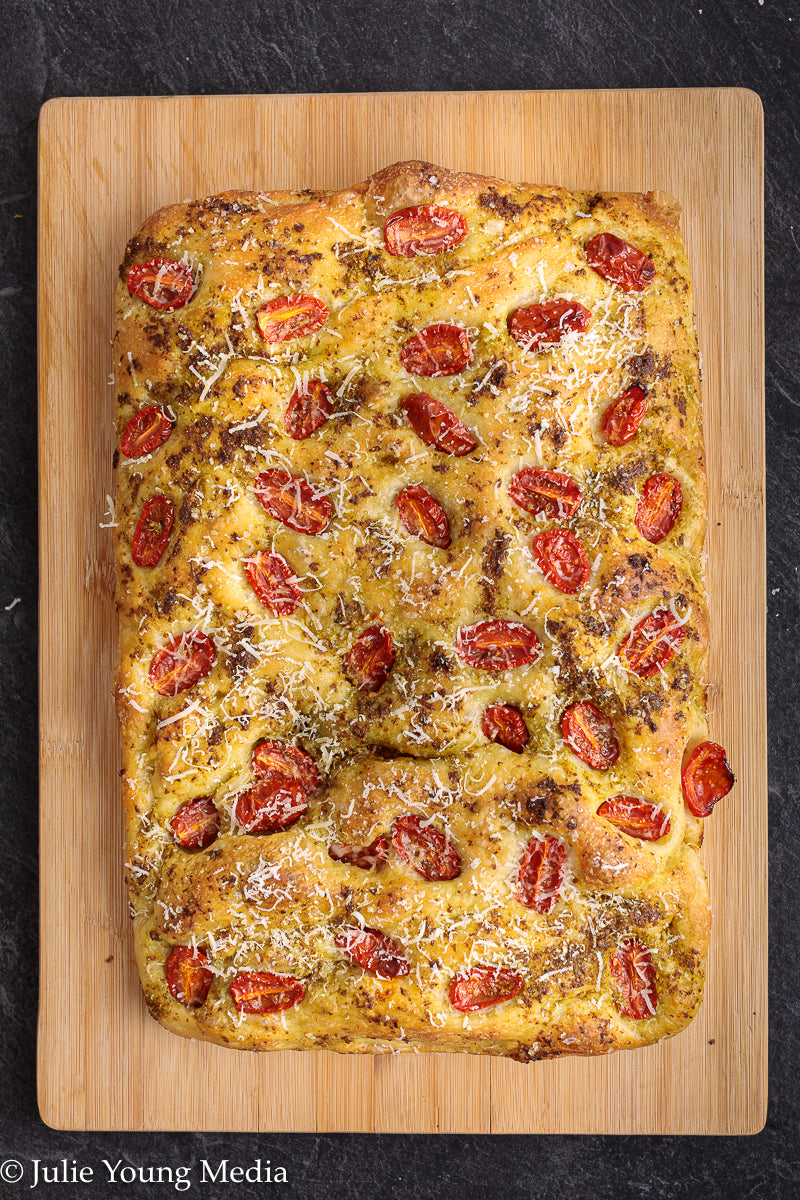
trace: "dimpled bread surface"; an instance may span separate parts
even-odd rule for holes
[[[701,1004],[710,917],[705,875],[698,856],[702,825],[683,805],[680,768],[687,748],[706,736],[707,619],[704,595],[705,476],[691,284],[674,206],[665,198],[532,187],[410,161],[339,192],[235,192],[160,209],[128,244],[117,290],[114,351],[118,438],[138,409],[158,404],[173,423],[167,440],[147,456],[118,458],[115,540],[120,641],[115,693],[123,746],[128,881],[142,987],[152,1016],[176,1033],[245,1049],[325,1048],[351,1052],[418,1050],[476,1052],[530,1060],[643,1046],[679,1032]],[[236,818],[236,799],[253,784],[252,750],[264,738],[299,748],[315,760],[321,779],[300,819],[276,833],[248,833]],[[387,253],[383,225],[392,214],[422,204],[457,211],[466,221],[466,236],[449,250],[406,257]],[[268,513],[257,498],[255,480],[271,468],[302,477],[334,506],[330,524],[319,534],[297,532]],[[523,622],[542,644],[537,660],[506,669],[477,669],[458,654],[458,631],[486,620]],[[177,634],[204,631],[217,651],[211,670],[186,691],[164,696],[153,687],[150,662]],[[508,332],[509,313],[556,298],[578,301],[592,313],[589,327],[527,351]],[[458,326],[469,337],[470,361],[452,376],[409,375],[400,353],[415,334],[436,322]],[[567,473],[583,493],[578,509],[566,519],[525,511],[508,494],[511,478],[526,466]],[[393,823],[409,813],[446,837],[460,860],[455,878],[426,880],[398,851]],[[589,701],[611,720],[620,747],[617,762],[600,770],[581,760],[563,738],[562,716],[571,705]],[[604,231],[616,234],[652,258],[656,276],[642,291],[624,291],[588,265],[585,245]],[[475,449],[457,457],[421,440],[400,402],[420,391],[444,402],[475,436]],[[619,650],[638,622],[665,609],[679,619],[683,641],[651,677],[635,675]],[[183,307],[158,311],[130,292],[129,268],[159,257],[189,265],[195,290]],[[555,528],[570,529],[585,549],[590,576],[572,595],[551,585],[532,551],[533,536]],[[275,344],[261,336],[255,314],[277,296],[316,296],[329,310],[318,330]],[[684,501],[673,529],[655,545],[643,538],[634,520],[644,481],[662,472],[680,481]],[[275,615],[255,592],[242,564],[260,550],[282,555],[292,572],[301,600],[291,615]],[[240,1012],[229,985],[242,972],[268,972],[302,981],[303,1000],[276,1012]],[[390,631],[395,661],[379,691],[358,690],[344,669],[345,657],[364,630],[376,626]],[[520,863],[537,838],[563,847],[563,869],[552,904],[528,907],[519,898]],[[361,926],[387,934],[406,958],[407,973],[384,979],[354,962],[336,943],[343,929]],[[443,549],[412,535],[398,518],[397,493],[422,484],[447,514],[452,541]],[[173,501],[174,527],[157,566],[137,567],[130,549],[143,505],[157,492]],[[626,938],[646,947],[655,976],[646,1016],[631,1016],[612,961]],[[164,964],[176,945],[203,950],[214,978],[202,1002],[190,1008],[171,992]],[[651,841],[628,835],[596,811],[613,796],[639,797],[669,816],[669,832]],[[514,995],[468,1012],[453,1005],[452,984],[476,967],[502,968],[518,981]],[[283,420],[291,396],[311,380],[326,382],[333,396],[331,417],[302,441],[287,435]],[[212,799],[221,823],[215,840],[201,849],[183,849],[169,824],[180,807],[199,796]],[[620,447],[605,441],[600,422],[610,402],[636,383],[649,404],[636,436]],[[485,736],[481,717],[496,703],[519,708],[530,736],[521,754]],[[366,846],[382,835],[390,844],[385,862],[369,870],[330,857],[331,844]]]

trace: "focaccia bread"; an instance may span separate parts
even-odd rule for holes
[[[683,798],[681,766],[706,736],[707,621],[702,566],[706,496],[692,291],[675,206],[665,198],[529,187],[413,162],[394,165],[344,192],[231,193],[160,209],[128,244],[117,291],[114,353],[119,437],[116,546],[120,649],[115,691],[122,734],[129,882],[139,972],[150,1012],[171,1031],[243,1049],[463,1050],[530,1059],[648,1045],[685,1027],[701,1001],[709,926],[707,884],[698,856],[702,825]]]

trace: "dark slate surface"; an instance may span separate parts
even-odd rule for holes
[[[94,1169],[93,1183],[39,1185],[38,1191],[72,1200],[80,1196],[141,1197],[181,1193],[172,1183],[109,1185],[103,1162],[192,1169],[192,1196],[383,1199],[605,1198],[794,1197],[800,1195],[797,926],[799,921],[797,779],[798,479],[799,354],[796,298],[800,256],[798,128],[800,6],[790,0],[613,0],[602,6],[594,0],[408,0],[341,3],[335,0],[52,0],[1,0],[0,22],[0,709],[6,716],[0,747],[0,1031],[0,1177],[14,1172],[7,1160],[20,1160],[26,1174],[19,1184],[0,1180],[0,1197],[20,1196],[33,1184],[32,1159],[51,1165],[63,1157]],[[35,198],[37,110],[50,97],[83,95],[439,89],[658,87],[708,85],[752,87],[763,99],[766,121],[767,435],[768,439],[771,878],[771,1089],[767,1127],[754,1138],[426,1137],[73,1134],[49,1131],[38,1118],[35,1095],[37,957]],[[285,1186],[251,1182],[200,1185],[201,1159],[247,1167],[259,1156],[288,1173]]]

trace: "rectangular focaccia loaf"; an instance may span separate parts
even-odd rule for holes
[[[674,208],[651,195],[594,194],[510,183],[409,161],[342,192],[230,193],[157,211],[128,245],[117,289],[115,363],[119,449],[116,545],[120,644],[116,692],[123,748],[129,882],[139,972],[150,1012],[173,1032],[247,1049],[461,1050],[530,1059],[646,1045],[684,1028],[701,1001],[710,916],[705,876],[698,857],[702,823],[684,806],[681,760],[705,735],[707,623],[702,570],[706,494],[691,284]]]

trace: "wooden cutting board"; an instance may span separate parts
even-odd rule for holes
[[[438,93],[53,100],[43,107],[40,124],[39,282],[41,603],[41,981],[38,1061],[40,1114],[53,1127],[76,1129],[297,1130],[744,1134],[761,1129],[766,1113],[767,959],[762,114],[758,96],[740,89],[662,91]],[[232,188],[339,188],[393,161],[421,157],[455,169],[570,187],[643,191],[660,188],[679,198],[694,280],[704,370],[710,505],[708,579],[712,626],[711,675],[712,736],[728,747],[738,785],[709,822],[704,858],[710,877],[715,917],[706,999],[692,1027],[668,1043],[603,1059],[570,1059],[530,1064],[449,1055],[343,1056],[317,1051],[256,1055],[180,1040],[151,1021],[139,994],[123,882],[123,830],[111,681],[116,634],[112,600],[113,562],[105,497],[112,492],[111,314],[115,273],[128,237],[159,205]]]

